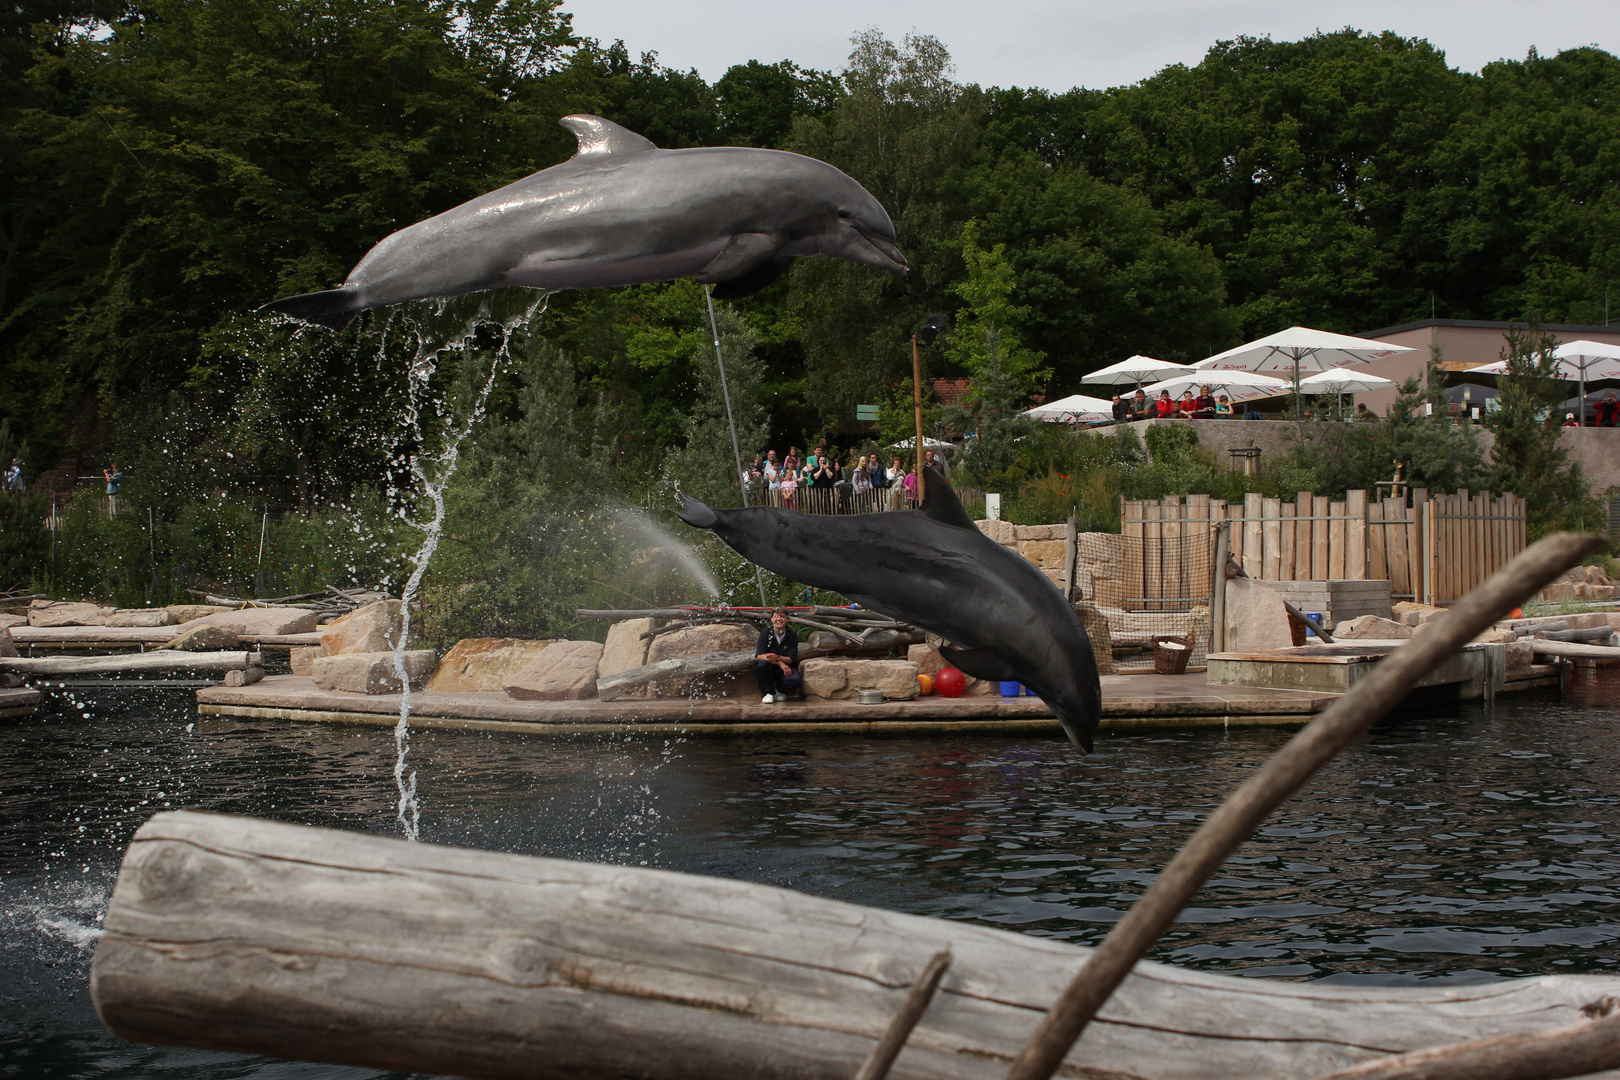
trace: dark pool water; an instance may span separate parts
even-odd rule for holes
[[[554,740],[502,734],[420,732],[415,736],[425,839],[490,849],[646,865],[754,880],[845,900],[1089,943],[1097,942],[1205,813],[1289,735],[1263,729],[1107,736],[1089,759],[1048,738],[857,739],[845,737]],[[1334,764],[1244,847],[1162,944],[1156,958],[1202,969],[1276,978],[1346,982],[1478,981],[1550,972],[1614,972],[1620,927],[1620,711],[1519,698],[1445,715],[1408,715],[1385,725]],[[393,834],[392,734],[388,730],[197,719],[189,690],[80,691],[57,698],[48,716],[0,729],[0,1077],[363,1078],[378,1072],[122,1044],[100,1029],[84,988],[97,928],[124,844],[140,822],[164,807],[188,807]]]

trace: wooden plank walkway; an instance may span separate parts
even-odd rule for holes
[[[875,705],[817,699],[770,705],[751,699],[540,702],[514,700],[499,692],[461,693],[422,691],[412,695],[412,726],[569,734],[586,732],[701,733],[908,733],[978,731],[1058,732],[1060,725],[1039,699],[980,696],[947,699],[936,696]],[[1128,675],[1103,677],[1104,730],[1303,724],[1337,695],[1326,693],[1208,685],[1202,672],[1180,676]],[[274,675],[248,687],[211,686],[197,691],[200,714],[223,717],[391,725],[398,721],[398,695],[369,695],[319,690],[308,677]]]
[[[39,691],[27,688],[14,688],[12,689],[0,689],[0,720],[20,718],[32,716],[37,712],[41,695]]]

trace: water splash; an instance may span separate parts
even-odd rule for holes
[[[622,531],[638,542],[655,551],[684,573],[710,597],[720,597],[725,594],[695,550],[676,537],[645,512],[626,506],[613,507],[612,512]]]
[[[396,757],[393,773],[398,795],[396,817],[407,840],[420,839],[420,805],[417,798],[417,772],[408,766],[412,690],[405,658],[409,641],[412,604],[442,536],[445,508],[445,489],[456,470],[463,443],[483,415],[490,392],[508,360],[515,335],[543,312],[550,293],[523,290],[514,304],[511,289],[474,298],[432,302],[429,317],[404,320],[415,341],[407,371],[406,434],[409,442],[420,449],[411,459],[410,468],[430,511],[427,517],[409,522],[424,534],[421,545],[410,561],[412,570],[401,593],[401,630],[392,655],[395,675],[401,685],[399,718],[394,730]],[[479,373],[469,400],[464,393],[459,411],[453,403],[445,403],[442,432],[424,430],[424,412],[437,415],[432,387],[441,356],[447,353],[459,354],[468,370],[478,365],[476,340],[481,332],[499,328],[500,342],[491,352],[487,374]],[[386,325],[379,346],[379,359],[388,339]],[[428,448],[438,441],[436,453]]]

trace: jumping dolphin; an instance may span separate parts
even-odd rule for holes
[[[810,515],[766,507],[722,510],[687,497],[681,519],[690,525],[711,530],[742,557],[789,579],[836,592],[853,602],[932,632],[952,642],[941,651],[960,670],[981,679],[1017,681],[1033,689],[1054,712],[1073,744],[1090,753],[1101,710],[1100,680],[1090,641],[1069,603],[1033,564],[980,533],[940,471],[928,468],[921,510],[837,516]]]
[[[362,309],[416,299],[453,296],[507,285],[549,289],[606,287],[690,277],[716,286],[715,297],[732,298],[753,294],[784,274],[795,257],[822,254],[905,274],[908,267],[887,212],[860,184],[827,162],[778,150],[725,147],[661,150],[645,138],[598,116],[570,115],[559,122],[578,137],[578,150],[570,159],[387,236],[363,257],[340,288],[276,300],[259,309],[341,329]]]

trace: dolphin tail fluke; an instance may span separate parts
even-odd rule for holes
[[[687,524],[698,528],[711,529],[719,521],[718,516],[713,509],[693,498],[684,496],[684,509],[677,514]]]
[[[337,331],[345,328],[361,309],[357,289],[342,288],[288,297],[263,305],[257,311],[278,313],[309,323],[321,325]]]

